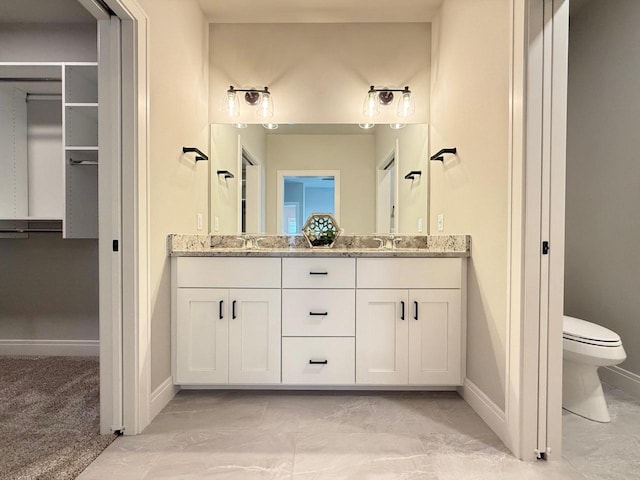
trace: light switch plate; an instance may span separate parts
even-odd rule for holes
[[[437,230],[440,232],[444,231],[444,215],[442,214],[438,214],[437,219]]]
[[[419,218],[417,223],[417,227],[418,233],[422,233],[423,231],[423,219],[421,218]]]

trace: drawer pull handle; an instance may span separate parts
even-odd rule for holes
[[[236,302],[235,299],[232,303],[232,319],[236,319]]]
[[[223,316],[223,300],[220,300],[219,303],[219,318],[221,321],[224,317]]]
[[[309,360],[309,364],[313,365],[317,364],[321,364],[324,365],[328,364],[328,360],[324,360],[320,361]]]
[[[328,272],[324,271],[325,272],[315,271],[310,271],[309,274],[312,275],[328,275]]]
[[[309,312],[309,315],[312,316],[328,316],[328,312]]]
[[[401,301],[401,320],[405,320],[405,302],[403,301]]]
[[[415,313],[414,320],[418,321],[418,302],[416,301],[414,301]]]

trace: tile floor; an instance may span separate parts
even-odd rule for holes
[[[276,479],[455,480],[581,480],[585,478],[566,462],[521,462],[515,459],[467,404],[455,392],[368,392],[289,392],[181,391],[175,398],[140,436],[119,438],[80,476],[80,480],[109,479],[236,479],[241,480]]]
[[[563,455],[566,461],[589,480],[640,480],[640,400],[603,383],[612,421],[606,425],[590,421],[563,410]]]

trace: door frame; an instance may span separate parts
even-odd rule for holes
[[[121,136],[121,169],[120,173],[122,226],[119,241],[122,269],[122,424],[121,430],[126,436],[141,433],[150,421],[151,379],[150,344],[149,248],[148,227],[148,156],[149,146],[148,123],[148,90],[148,18],[136,0],[104,0],[105,5],[121,20],[120,53],[121,68],[119,82],[121,86],[120,118]],[[105,331],[112,331],[113,325],[105,325]],[[101,411],[101,424],[105,425],[108,418],[103,418]],[[84,0],[94,4],[94,0]]]
[[[509,319],[507,337],[506,401],[505,406],[506,432],[501,436],[517,457],[526,460],[561,460],[562,325],[564,266],[564,209],[566,146],[566,118],[568,63],[569,0],[512,0],[512,29],[513,41],[511,79],[511,115],[510,220]],[[542,255],[541,241],[549,241],[552,246],[549,255]]]

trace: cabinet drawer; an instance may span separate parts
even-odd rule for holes
[[[355,290],[350,289],[336,290],[302,290],[292,289],[282,291],[282,303],[283,313],[282,322],[283,336],[355,336]]]
[[[391,289],[434,288],[460,289],[462,280],[462,258],[360,258],[357,264],[357,287],[362,288]]]
[[[350,385],[355,383],[355,343],[354,338],[308,338],[282,338],[282,383],[292,385]]]
[[[234,288],[281,288],[281,260],[277,258],[214,257],[178,257],[173,265],[177,270],[176,275],[177,287],[190,287],[194,288],[203,287]]]
[[[349,258],[283,258],[283,288],[355,288],[355,259]]]

